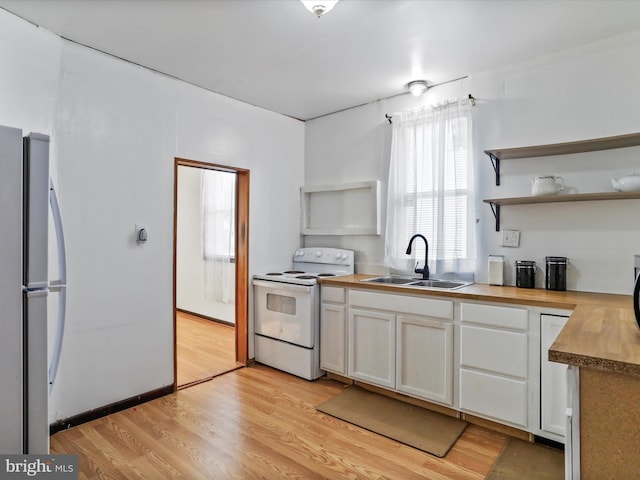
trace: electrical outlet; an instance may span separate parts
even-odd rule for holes
[[[519,231],[511,230],[502,230],[502,236],[501,245],[504,247],[519,247],[520,233]]]

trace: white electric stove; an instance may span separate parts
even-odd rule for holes
[[[319,247],[297,249],[294,254],[292,267],[286,270],[253,276],[255,332],[255,357],[256,361],[310,380],[316,379],[325,373],[320,368],[320,297],[318,279],[323,277],[354,274],[354,252],[349,250]]]

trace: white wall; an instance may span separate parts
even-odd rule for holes
[[[468,79],[432,89],[419,100],[407,95],[385,100],[306,122],[305,185],[315,185],[377,179],[387,180],[391,130],[383,114],[409,109],[451,97],[461,97],[471,93],[479,100],[474,111],[474,157],[478,199],[529,195],[530,179],[539,174],[561,175],[580,192],[613,191],[608,179],[636,169],[640,173],[640,147],[577,155],[502,162],[502,187],[496,187],[493,170],[483,150],[578,140],[640,131],[640,98],[637,94],[640,80],[640,31],[494,71],[475,73]],[[631,294],[633,278],[633,254],[640,254],[640,205],[637,200],[512,206],[502,208],[502,228],[521,230],[521,247],[516,249],[502,248],[489,205],[478,202],[478,259],[477,282],[487,282],[486,260],[489,253],[506,255],[506,283],[514,284],[514,261],[520,259],[535,260],[541,268],[536,283],[543,287],[544,257],[551,254],[570,257],[567,289]],[[339,246],[356,250],[357,271],[365,273],[383,272],[383,236],[324,237],[306,236],[305,246]]]
[[[203,173],[213,174],[213,171],[181,165],[178,169],[177,233],[176,284],[176,307],[182,310],[229,323],[235,323],[235,303],[234,299],[235,285],[235,263],[229,263],[222,266],[225,270],[225,278],[229,283],[231,301],[225,303],[216,300],[206,295],[205,278],[205,271],[206,263],[203,257],[202,236],[202,213],[201,186]]]
[[[290,253],[299,246],[299,187],[303,183],[304,123],[188,85],[60,39],[0,10],[0,123],[52,135],[53,174],[57,182],[68,249],[68,318],[59,374],[51,399],[51,421],[59,420],[173,383],[172,283],[174,156],[249,169],[251,186],[249,274],[274,269],[290,262]],[[148,227],[149,241],[142,246],[135,243],[134,224],[143,223]]]

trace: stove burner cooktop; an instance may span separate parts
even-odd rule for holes
[[[352,274],[354,272],[353,261],[353,252],[345,250],[339,249],[320,247],[314,247],[312,248],[301,248],[296,251],[293,257],[293,263],[287,270],[279,271],[272,271],[268,273],[254,275],[255,279],[282,283],[284,284],[288,283],[300,285],[311,286],[318,284],[321,278],[333,277],[340,275]]]
[[[269,272],[264,275],[271,276],[294,276],[299,279],[316,279],[319,277],[330,277],[336,275],[333,273],[321,273],[313,274],[298,270],[290,270],[282,272]]]

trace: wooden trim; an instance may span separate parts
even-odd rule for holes
[[[174,381],[173,385],[174,391],[177,391],[177,341],[176,337],[177,325],[176,315],[177,305],[177,212],[178,190],[178,167],[183,166],[237,173],[236,204],[236,270],[235,326],[236,334],[236,361],[244,366],[248,366],[248,312],[249,288],[248,255],[249,247],[248,243],[249,225],[249,201],[250,195],[249,170],[245,169],[175,157],[174,162],[174,225],[173,260],[173,326],[174,330],[173,341]]]
[[[64,419],[57,421],[49,426],[50,436],[58,432],[105,416],[114,413],[139,405],[172,393],[174,392],[174,385],[169,385],[142,394],[131,397],[127,399],[110,404]]]
[[[456,418],[460,418],[461,414],[459,411],[449,407],[433,403],[427,400],[424,400],[408,396],[401,393],[389,390],[385,388],[379,387],[355,380],[355,385],[372,392],[423,408],[448,416]]]
[[[495,431],[526,441],[533,442],[534,436],[531,434],[523,430],[505,425],[470,414],[462,412],[461,414],[461,418],[472,424],[480,426]]]
[[[237,365],[229,370],[197,380],[184,384],[180,385],[177,390],[182,390],[202,383],[207,382],[215,378],[245,367],[245,365]]]
[[[214,170],[224,171],[232,173],[249,173],[249,170],[235,167],[231,167],[223,165],[187,159],[176,157],[175,160],[177,165]]]
[[[246,366],[249,360],[248,343],[249,297],[249,229],[250,175],[248,170],[237,171],[237,193],[236,216],[237,220],[236,229],[236,297],[235,301],[236,315],[236,361]]]
[[[230,322],[213,317],[206,316],[196,312],[192,312],[184,309],[176,308],[176,312],[178,312],[202,319],[208,321],[212,322],[219,325],[235,328],[235,323]]]
[[[180,164],[177,158],[174,161],[174,200],[173,243],[173,264],[172,268],[173,274],[173,308],[172,312],[173,316],[173,391],[176,392],[178,387],[177,382],[178,375],[177,374],[177,297],[177,231],[178,209],[178,168]]]
[[[327,371],[326,376],[327,379],[331,379],[348,385],[354,384],[354,380],[346,376]]]

